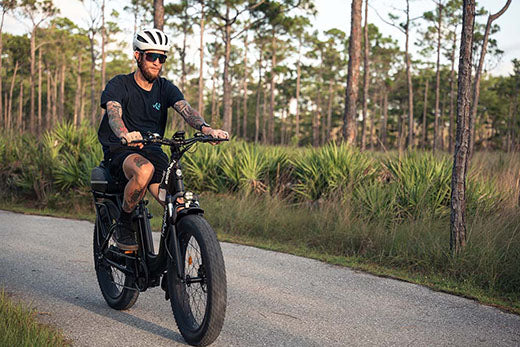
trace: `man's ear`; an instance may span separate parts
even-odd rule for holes
[[[140,62],[139,61],[140,52],[136,51],[134,51],[134,60],[135,58],[136,62]]]

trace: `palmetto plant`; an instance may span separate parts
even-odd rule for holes
[[[440,216],[448,213],[451,189],[450,185],[451,179],[451,165],[449,161],[446,157],[437,157],[429,153],[410,152],[400,159],[387,159],[384,164],[392,176],[392,184],[397,185],[396,193],[396,197],[399,210],[403,217],[410,217],[415,218],[423,214],[430,214]]]
[[[51,160],[52,170],[55,182],[58,188],[64,190],[80,188],[88,188],[90,180],[90,172],[94,166],[99,165],[103,155],[95,130],[91,127],[84,125],[77,128],[69,123],[62,123],[53,130],[45,135],[43,142]]]
[[[266,157],[258,147],[251,144],[243,143],[238,143],[232,150],[228,150],[223,156],[222,168],[222,172],[228,185],[228,188],[232,190],[238,190],[248,194],[252,192],[266,192],[266,186],[264,182],[266,170],[268,166],[268,162]]]
[[[220,167],[222,159],[221,158],[222,154],[221,146],[197,146],[197,150],[189,155],[183,157],[183,171],[186,178],[186,185],[197,192],[208,191],[218,192],[222,190],[224,184]]]
[[[359,185],[370,183],[375,179],[377,171],[377,163],[366,154],[346,145],[337,145],[333,143],[315,150],[310,150],[303,155],[292,160],[296,182],[293,188],[294,192],[301,198],[308,199],[314,201],[328,196],[332,194],[343,194],[348,192]]]

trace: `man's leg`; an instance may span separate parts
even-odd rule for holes
[[[161,201],[159,198],[159,183],[153,183],[148,186],[148,189],[150,193],[163,207],[165,206],[165,202]]]
[[[128,213],[131,213],[135,208],[138,202],[142,199],[146,192],[146,188],[152,177],[154,172],[154,167],[149,160],[138,154],[131,154],[123,161],[123,170],[128,181],[125,187],[124,194],[123,210]]]
[[[124,250],[137,250],[137,245],[131,223],[131,215],[137,204],[143,197],[146,192],[146,188],[152,177],[154,172],[154,167],[149,160],[138,154],[134,153],[127,156],[122,165],[123,171],[128,181],[125,187],[124,194],[123,204],[118,227],[115,236],[117,246]]]

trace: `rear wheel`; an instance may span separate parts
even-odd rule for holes
[[[108,229],[105,225],[101,225],[100,216],[97,216],[94,231],[93,248],[95,269],[99,286],[103,296],[109,306],[118,310],[124,310],[128,309],[134,305],[139,295],[139,291],[135,289],[134,281],[135,280],[107,262],[105,256],[101,254],[101,247],[108,234]],[[108,248],[116,249],[114,240],[110,239]],[[129,260],[124,258],[123,262]]]
[[[181,281],[176,275],[175,264],[170,261],[168,271],[168,289],[172,298],[171,303],[177,325],[182,335],[189,344],[199,346],[205,346],[210,344],[219,336],[224,320],[227,301],[227,286],[224,262],[220,246],[215,233],[203,217],[197,215],[186,215],[177,224],[177,232],[179,240],[181,256],[186,281]]]

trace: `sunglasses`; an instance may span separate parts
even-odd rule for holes
[[[158,59],[161,64],[165,63],[167,56],[163,54],[159,53],[154,53],[144,52],[140,52],[144,54],[145,58],[148,62],[154,62]]]

